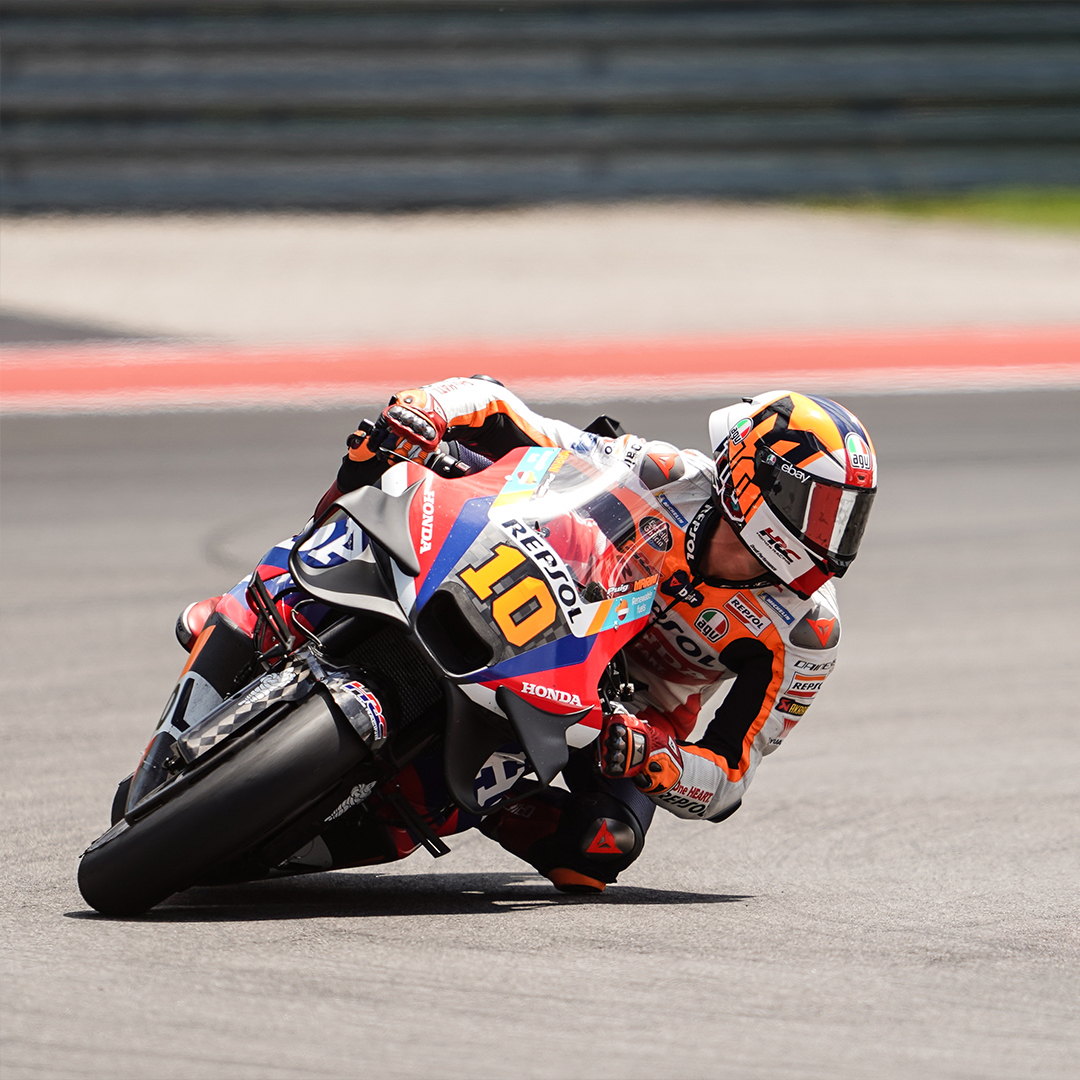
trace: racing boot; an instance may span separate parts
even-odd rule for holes
[[[626,802],[604,791],[570,793],[560,788],[551,788],[517,801],[481,822],[480,830],[508,851],[529,863],[564,893],[598,894],[638,857],[644,846],[644,828]]]
[[[559,891],[570,894],[586,895],[591,894],[599,894],[605,890],[607,883],[564,867],[554,867],[546,875]]]
[[[175,627],[175,633],[178,641],[185,650],[190,653],[197,639],[202,632],[208,620],[223,597],[220,595],[189,604],[178,617]]]

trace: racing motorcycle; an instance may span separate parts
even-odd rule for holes
[[[329,861],[312,856],[335,825],[379,806],[420,846],[439,856],[449,850],[424,813],[401,792],[402,772],[421,759],[437,762],[450,809],[479,820],[557,778],[571,751],[596,739],[605,715],[633,693],[620,649],[645,625],[662,571],[665,545],[655,539],[664,515],[645,485],[623,468],[601,468],[568,450],[521,447],[480,472],[451,478],[406,459],[388,468],[377,485],[345,493],[292,543],[285,579],[322,615],[298,620],[255,570],[246,586],[247,604],[255,617],[253,658],[233,693],[191,725],[162,721],[135,771],[118,789],[111,828],[86,848],[77,879],[84,900],[105,915],[137,915],[187,887],[328,869]]]

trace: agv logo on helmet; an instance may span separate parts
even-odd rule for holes
[[[847,469],[846,482],[860,487],[874,487],[874,462],[873,457],[866,443],[860,435],[854,432],[849,432],[846,437],[844,444],[847,457]]]
[[[736,423],[731,429],[729,433],[729,438],[736,443],[742,442],[746,435],[753,428],[753,422],[748,418],[743,418]]]

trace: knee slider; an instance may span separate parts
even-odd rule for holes
[[[560,857],[558,864],[608,883],[614,882],[619,874],[636,860],[644,847],[644,831],[635,814],[621,801],[606,793],[589,793],[575,797],[563,815],[556,837]]]
[[[640,855],[644,844],[644,827],[626,803],[606,793],[596,792],[572,794],[560,788],[550,788],[483,820],[481,831],[509,851],[533,865],[541,873],[550,877],[553,872],[568,871],[583,878],[609,884]]]

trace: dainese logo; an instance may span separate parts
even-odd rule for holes
[[[692,607],[700,607],[704,600],[703,595],[697,590],[693,588],[690,576],[684,571],[680,570],[675,572],[672,576],[660,584],[660,592],[664,595],[676,598],[678,601],[687,603]]]

